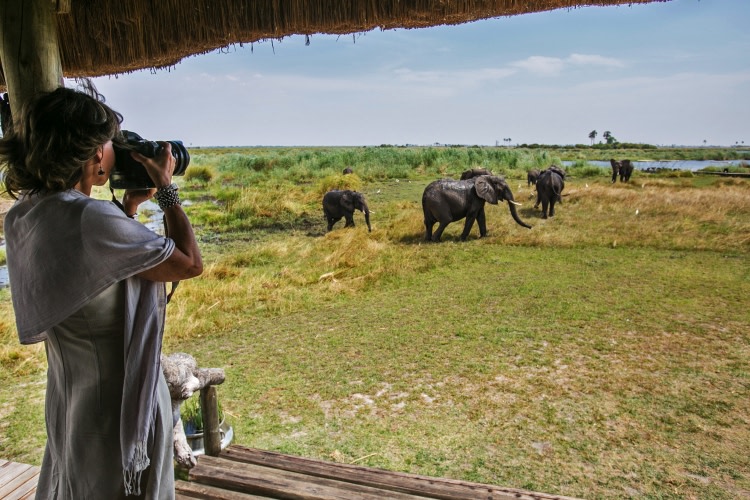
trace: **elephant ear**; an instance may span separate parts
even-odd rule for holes
[[[343,191],[340,201],[341,205],[347,209],[353,211],[354,209],[353,199],[354,199],[353,193],[350,191]]]
[[[498,204],[498,197],[496,189],[490,181],[490,177],[484,175],[476,178],[475,183],[475,189],[478,196],[491,204]]]

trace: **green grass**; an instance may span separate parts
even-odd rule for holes
[[[191,352],[202,366],[225,368],[227,381],[218,388],[222,407],[235,430],[235,443],[316,458],[587,498],[739,498],[750,492],[750,313],[746,307],[750,291],[750,181],[709,177],[669,178],[636,173],[629,184],[610,185],[608,172],[577,174],[568,181],[555,217],[544,221],[533,207],[523,169],[542,155],[524,153],[489,168],[505,171],[529,231],[514,224],[505,205],[487,207],[489,236],[479,240],[475,226],[467,242],[458,242],[463,223],[450,224],[441,244],[424,243],[419,199],[429,180],[485,163],[467,163],[470,148],[449,153],[460,158],[450,165],[435,147],[404,154],[399,148],[346,148],[323,153],[318,150],[204,151],[191,157],[214,174],[208,181],[181,179],[187,210],[197,229],[207,268],[201,277],[182,283],[168,309],[165,352]],[[43,445],[44,352],[40,346],[22,347],[15,340],[8,290],[0,292],[0,458],[39,464]],[[336,183],[345,165],[352,165],[372,211],[373,233],[367,233],[361,213],[354,214],[357,227],[326,232],[320,206],[321,192]]]

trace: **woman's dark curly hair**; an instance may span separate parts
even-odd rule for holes
[[[82,91],[61,87],[53,91],[40,94],[31,99],[21,111],[20,120],[15,120],[5,136],[0,141],[0,160],[6,192],[15,198],[22,193],[50,193],[64,191],[72,188],[81,180],[84,164],[96,155],[97,149],[120,134],[121,115],[104,104],[104,99],[89,80],[85,80]]]

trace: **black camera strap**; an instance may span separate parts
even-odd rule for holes
[[[128,215],[123,205],[116,197],[114,189],[110,185],[110,189],[112,196],[112,202],[125,213],[126,217]],[[171,289],[166,298],[167,303],[169,303],[176,289],[180,282],[178,281],[174,281],[170,283],[172,284]],[[165,230],[165,236],[169,237],[168,236],[168,227],[166,221],[166,216],[163,217],[163,226]]]

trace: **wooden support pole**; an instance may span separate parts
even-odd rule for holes
[[[0,0],[0,58],[12,109],[18,109],[38,92],[52,90],[63,85],[63,77],[57,33],[56,4],[49,0]],[[18,119],[19,113],[14,113],[14,120]]]
[[[221,440],[219,428],[220,423],[219,419],[217,387],[209,385],[200,390],[200,404],[203,422],[203,431],[204,451],[206,455],[213,456],[218,456],[221,451]]]

